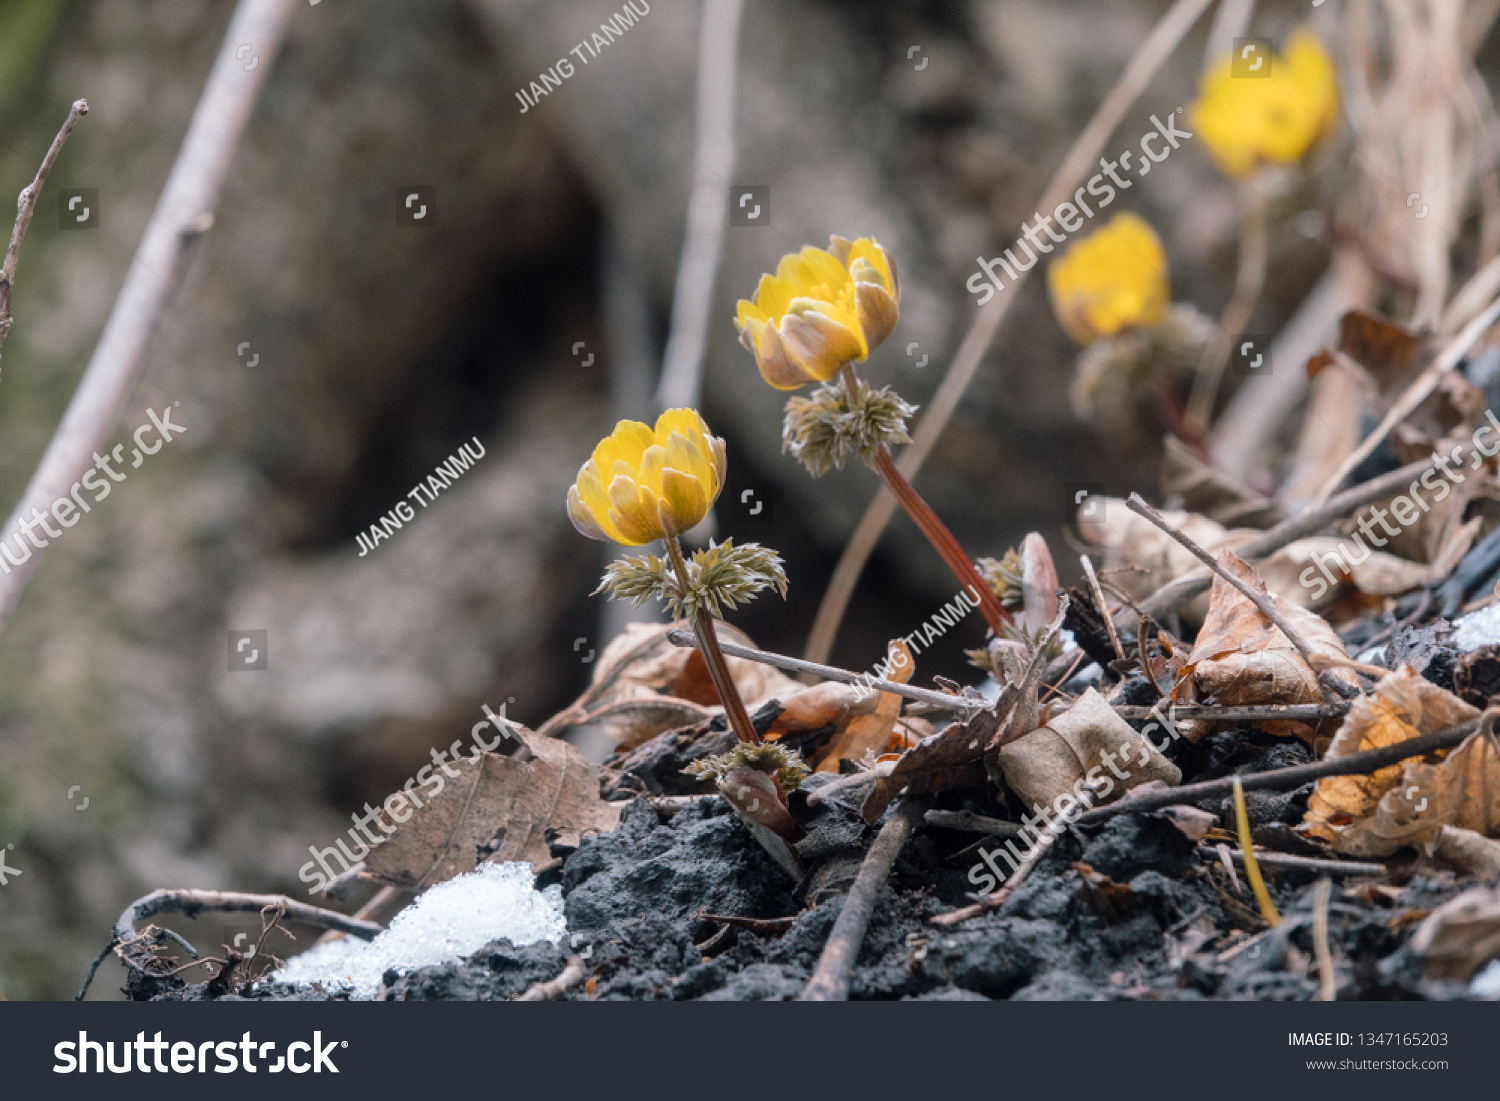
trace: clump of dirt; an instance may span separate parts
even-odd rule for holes
[[[973,836],[936,828],[920,831],[904,849],[879,899],[850,982],[855,1000],[1311,999],[1319,987],[1312,937],[1313,887],[1309,875],[1266,875],[1284,923],[1231,951],[1199,951],[1202,944],[1229,931],[1261,929],[1249,896],[1228,894],[1197,847],[1166,819],[1143,813],[1123,813],[1094,829],[1064,834],[1004,908],[946,930],[929,920],[968,901],[964,872],[978,857],[950,860],[966,850]],[[570,937],[520,948],[498,940],[467,959],[385,977],[384,1000],[506,1000],[561,973],[570,955],[583,956],[586,979],[564,995],[573,1000],[791,1000],[811,976],[843,901],[836,895],[808,907],[722,799],[709,796],[665,820],[644,798],[627,808],[618,831],[585,840],[563,865],[562,879]],[[1353,970],[1351,995],[1364,998],[1465,997],[1464,983],[1428,983],[1405,948],[1412,914],[1437,906],[1460,889],[1454,878],[1412,875],[1399,894],[1388,888],[1374,902],[1354,884],[1333,886],[1329,936],[1336,956]],[[246,996],[263,1000],[339,999],[345,996],[260,983]],[[699,915],[706,913],[753,919],[794,918],[783,933],[724,926]],[[197,1000],[208,996],[202,984],[134,993],[167,1000]]]

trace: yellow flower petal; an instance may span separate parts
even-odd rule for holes
[[[856,283],[856,298],[857,316],[870,348],[878,347],[894,330],[899,319],[899,308],[895,299],[884,287],[869,283]]]
[[[792,360],[776,326],[759,322],[752,322],[754,330],[746,329],[747,333],[753,333],[753,346],[751,350],[755,353],[757,365],[764,380],[773,387],[780,390],[794,390],[816,379]]]
[[[1047,281],[1054,312],[1060,324],[1073,338],[1085,344],[1128,328],[1150,326],[1161,322],[1171,301],[1165,252],[1154,230],[1136,215],[1124,213],[1069,246],[1066,252],[1047,268]]]
[[[790,358],[807,374],[819,381],[825,381],[834,376],[843,365],[866,358],[862,335],[820,313],[812,312],[802,316],[791,315],[784,319],[782,339]]]
[[[578,531],[589,538],[604,541],[610,538],[602,529],[591,510],[584,503],[576,485],[568,488],[567,509],[570,520]]]
[[[709,509],[709,499],[703,482],[671,467],[667,467],[663,473],[663,488],[659,508],[664,526],[677,533],[686,532],[703,520]]]
[[[1330,130],[1338,117],[1337,81],[1333,63],[1314,34],[1302,27],[1291,35],[1282,54],[1273,59],[1269,78],[1232,77],[1232,60],[1227,58],[1202,75],[1199,98],[1191,107],[1189,117],[1220,170],[1230,176],[1244,175],[1264,163],[1292,163],[1302,158],[1312,145]]]
[[[743,345],[755,355],[758,369],[767,382],[778,389],[794,389],[810,381],[828,379],[847,363],[861,361],[892,332],[899,317],[900,280],[893,261],[872,237],[850,240],[834,235],[827,250],[809,246],[780,258],[774,275],[763,275],[753,301],[738,301],[735,320]]]
[[[627,474],[615,476],[608,489],[609,498],[614,507],[610,517],[622,537],[620,541],[626,545],[642,545],[661,537],[662,532],[656,506],[656,496],[650,490],[640,486]]]
[[[652,428],[633,421],[623,421],[595,448],[594,457],[584,464],[567,496],[568,513],[577,530],[591,538],[605,538],[633,547],[691,528],[702,519],[724,485],[726,464],[724,441],[710,435],[708,426],[694,409],[665,410]]]

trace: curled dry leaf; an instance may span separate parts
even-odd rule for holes
[[[880,704],[880,694],[860,690],[858,686],[829,681],[801,688],[782,699],[782,710],[764,734],[765,740],[772,741],[801,732],[820,729],[826,726],[843,726],[856,717],[873,713]]]
[[[1438,764],[1405,763],[1399,781],[1381,797],[1372,815],[1336,831],[1338,850],[1357,856],[1384,856],[1408,844],[1432,851],[1441,840],[1442,827],[1453,826],[1487,836],[1500,831],[1500,757],[1493,739],[1476,732]]]
[[[1443,822],[1430,802],[1417,811],[1421,798],[1409,798],[1411,782],[1402,780],[1403,768],[1412,766],[1404,761],[1365,775],[1325,777],[1319,780],[1304,819],[1304,831],[1350,854],[1383,856],[1433,831]],[[1476,718],[1478,710],[1417,674],[1408,664],[1379,681],[1373,695],[1355,700],[1324,756],[1326,760],[1340,759],[1366,750],[1380,748]],[[1392,800],[1379,822],[1371,822],[1388,797]]]
[[[712,717],[716,710],[688,700],[660,694],[638,686],[627,686],[622,694],[624,698],[618,698],[586,714],[579,722],[602,726],[616,742],[620,751],[634,749],[662,733],[700,723]]]
[[[1054,562],[1045,539],[1039,533],[1031,532],[1024,538],[1021,547],[1023,603],[1022,617],[1028,638],[1034,639],[1040,636],[1057,615],[1059,584]]]
[[[940,732],[924,738],[884,769],[877,769],[875,781],[861,808],[862,818],[871,823],[879,819],[894,798],[905,789],[916,795],[955,788],[976,787],[984,785],[985,775],[981,761],[991,741],[1001,726],[1001,718],[994,709],[980,711],[963,722],[952,722]]]
[[[1423,959],[1428,977],[1454,979],[1466,981],[1500,953],[1500,889],[1476,887],[1463,892],[1435,910],[1424,920],[1412,937],[1409,946],[1416,955]]]
[[[863,760],[866,753],[883,754],[891,740],[903,699],[893,693],[877,692],[878,700],[872,711],[853,715],[835,734],[816,764],[816,771],[838,773],[840,759]],[[904,641],[897,639],[890,642],[888,652],[890,670],[887,679],[903,684],[908,683],[915,670],[914,659]]]
[[[1124,791],[1156,779],[1174,786],[1181,782],[1181,771],[1124,721],[1092,687],[1071,708],[1030,733],[999,748],[993,760],[1008,787],[1028,806],[1048,807],[1066,793],[1081,802],[1089,785],[1098,785],[1095,793],[1089,796],[1090,806],[1108,802]]]
[[[608,832],[618,825],[621,809],[600,798],[598,771],[568,742],[539,736],[515,723],[510,729],[534,755],[529,762],[485,752],[453,761],[457,774],[386,839],[373,846],[365,861],[365,876],[401,890],[416,892],[475,869],[480,862],[526,861],[536,870],[551,860],[549,837],[563,845],[576,847],[585,832]]]
[[[1444,825],[1440,827],[1435,841],[1431,847],[1431,853],[1456,869],[1459,873],[1492,882],[1500,877],[1500,842],[1464,828]]]
[[[1216,576],[1210,594],[1209,610],[1184,670],[1184,680],[1174,692],[1180,699],[1183,687],[1190,686],[1195,699],[1212,699],[1224,706],[1321,703],[1322,698],[1316,674],[1289,640],[1249,599],[1222,578]],[[1338,636],[1323,618],[1272,595],[1270,599],[1316,654],[1345,662],[1347,655]],[[1220,551],[1216,559],[1232,574],[1263,593],[1266,585],[1249,565],[1229,551]],[[1267,732],[1279,735],[1296,735],[1313,742],[1317,730],[1305,723],[1287,720],[1259,723]],[[1345,669],[1335,669],[1331,674],[1355,686],[1359,682]],[[1206,729],[1202,724],[1187,727],[1189,738],[1197,739]]]

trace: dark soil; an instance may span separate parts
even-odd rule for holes
[[[1216,854],[1191,841],[1167,819],[1146,813],[1123,813],[1099,826],[1066,833],[1001,910],[944,930],[928,919],[972,902],[969,871],[995,839],[934,827],[921,828],[905,846],[879,899],[851,983],[851,998],[867,1000],[1311,999],[1319,987],[1312,936],[1313,874],[1265,868],[1269,889],[1284,921],[1269,933],[1242,879],[1232,886]],[[616,832],[585,840],[560,869],[571,944],[517,947],[497,940],[467,960],[385,977],[385,1000],[503,1000],[562,973],[568,955],[583,955],[587,976],[566,997],[595,1000],[785,1000],[794,998],[810,976],[875,827],[864,825],[853,808],[831,800],[808,819],[809,837],[798,848],[812,871],[799,892],[720,797],[711,795],[668,817],[642,798],[629,805]],[[1333,884],[1329,934],[1341,999],[1466,998],[1467,984],[1426,981],[1405,945],[1421,917],[1468,885],[1410,853],[1411,862],[1379,880],[1341,879]],[[1239,726],[1171,749],[1186,782],[1301,764],[1312,758],[1304,743]],[[1246,798],[1256,839],[1283,852],[1312,847],[1289,829],[1304,813],[1311,786],[1292,792],[1252,792]],[[1402,632],[1392,645],[1421,661],[1429,678],[1451,680],[1455,662],[1427,632]],[[653,783],[643,762],[653,755],[673,762],[691,747],[664,742],[658,751],[632,753],[628,771],[651,790],[684,790],[677,764]],[[190,1000],[212,996],[205,987],[136,977],[129,995]],[[937,805],[1005,818],[1005,808],[977,791],[941,796]],[[710,921],[705,914],[754,919],[794,918],[785,931],[760,932]],[[268,999],[331,997],[260,983],[247,996]],[[1232,824],[1230,801],[1213,799],[1200,806]]]

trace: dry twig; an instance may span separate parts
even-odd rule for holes
[[[850,973],[859,953],[879,892],[884,886],[897,856],[923,815],[920,800],[904,798],[895,806],[864,860],[825,945],[814,973],[799,995],[798,1001],[847,1001]]]
[[[1325,877],[1319,880],[1315,888],[1313,934],[1314,947],[1320,974],[1320,990],[1317,1000],[1334,1001],[1336,997],[1336,981],[1329,944],[1328,918],[1332,884],[1331,880]]]
[[[196,243],[211,226],[221,190],[262,85],[272,67],[296,0],[240,0],[161,196],[89,364],[28,486],[6,523],[19,525],[36,511],[44,512],[92,467],[144,370],[148,348],[168,305],[180,288]],[[14,610],[42,556],[40,549],[0,578],[0,630]],[[248,71],[236,53],[247,43],[253,44],[262,63]]]
[[[1121,812],[1152,811],[1165,806],[1196,803],[1206,798],[1230,794],[1237,778],[1245,790],[1290,790],[1312,781],[1331,776],[1367,774],[1401,761],[1458,745],[1478,728],[1479,719],[1470,721],[1390,745],[1353,754],[1346,757],[1185,785],[1165,790],[1134,795],[1111,805],[1087,811],[1075,824],[1086,825],[1101,822]]]
[[[1133,493],[1126,504],[1131,510],[1144,517],[1184,547],[1259,609],[1262,614],[1276,626],[1291,643],[1316,677],[1325,702],[1331,702],[1331,694],[1336,692],[1347,697],[1358,694],[1358,690],[1319,670],[1313,650],[1301,633],[1288,621],[1269,594],[1255,589],[1233,574],[1190,538],[1175,528],[1137,494]]]
[[[1115,625],[1106,605],[1099,581],[1089,556],[1083,554],[1080,559],[1101,617],[1105,623],[1110,641],[1118,659],[1124,662],[1125,656]]]
[[[935,708],[970,713],[983,709],[989,705],[983,699],[971,698],[910,686],[807,661],[720,641],[719,646],[725,654],[770,665],[784,671],[813,674],[838,683],[856,684],[927,703]],[[697,640],[693,634],[679,627],[668,632],[667,639],[677,646],[697,646]]]
[[[0,350],[13,323],[12,310],[12,295],[20,248],[31,222],[44,184],[67,138],[80,118],[90,111],[86,100],[80,99],[72,104],[68,115],[45,156],[32,183],[23,189],[18,196],[18,214],[3,261],[0,265]]]
[[[564,970],[554,979],[536,983],[514,999],[523,1002],[554,1000],[560,998],[573,986],[583,979],[585,972],[583,960],[578,956],[568,957]]]

